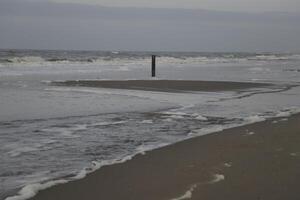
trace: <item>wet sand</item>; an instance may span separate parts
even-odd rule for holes
[[[53,187],[39,193],[33,200],[64,200],[68,199],[77,200],[155,200],[182,199],[221,200],[227,199],[234,200],[258,200],[262,199],[273,200],[296,200],[300,199],[299,185],[300,171],[300,114],[287,118],[279,118],[226,130],[212,134],[194,138],[148,152],[144,155],[139,155],[124,163],[106,166],[82,179]]]
[[[132,89],[137,90],[160,91],[169,92],[200,91],[213,91],[211,92],[219,91],[238,90],[257,87],[262,87],[270,85],[262,83],[242,82],[232,82],[210,81],[201,81],[179,80],[120,80],[116,81],[108,80],[78,80],[76,81],[54,82],[53,81],[52,85],[63,86],[71,86],[94,87],[108,88],[119,89]]]

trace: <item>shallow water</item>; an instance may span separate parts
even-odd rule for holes
[[[149,79],[150,69],[150,53],[140,52],[88,52],[34,51],[0,51],[0,180],[0,199],[13,194],[25,185],[59,179],[71,180],[83,177],[86,173],[103,165],[125,160],[136,154],[189,138],[244,124],[263,120],[267,118],[279,116],[285,117],[300,110],[300,88],[295,86],[289,89],[289,85],[299,85],[300,75],[300,55],[284,54],[285,55],[229,53],[225,54],[201,53],[158,53],[158,79],[222,80],[237,81],[266,82],[276,83],[271,87],[250,89],[236,92],[218,92],[168,93],[160,92],[72,87],[72,88],[51,86],[49,82],[55,80],[98,79]]]

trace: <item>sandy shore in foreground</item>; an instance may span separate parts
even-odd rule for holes
[[[287,119],[279,118],[240,127],[230,129],[220,132],[187,140],[182,142],[149,152],[144,155],[139,155],[124,163],[106,166],[95,172],[90,174],[84,179],[56,186],[40,192],[33,200],[64,200],[68,199],[77,200],[150,200],[186,199],[217,200],[225,199],[236,200],[245,200],[262,199],[273,200],[281,199],[296,200],[300,199],[299,185],[300,171],[300,115],[295,115]]]
[[[72,81],[58,82],[51,83],[58,86],[71,86],[94,87],[110,88],[119,89],[131,89],[138,90],[161,91],[170,92],[187,91],[216,91],[237,90],[258,87],[268,86],[268,84],[259,83],[243,82],[232,82],[210,81],[201,81],[179,80],[120,80],[116,81],[108,80],[80,80],[76,81]]]

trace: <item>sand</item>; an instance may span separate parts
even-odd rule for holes
[[[79,80],[77,81],[53,82],[52,85],[63,86],[72,86],[93,87],[97,87],[119,89],[125,89],[144,90],[155,91],[174,92],[197,91],[210,91],[214,92],[217,91],[240,90],[249,88],[260,87],[268,86],[268,84],[261,83],[243,82],[236,82],[202,81],[178,80],[120,80],[116,81],[108,80]]]
[[[64,184],[58,185],[40,192],[32,200],[64,200],[68,199],[77,200],[177,200],[185,199],[220,200],[228,199],[233,200],[250,200],[257,199],[278,200],[286,199],[293,200],[300,199],[299,185],[300,171],[300,115],[295,115],[283,121],[283,118],[271,119],[267,121],[230,129],[207,135],[190,139],[168,146],[148,152],[144,155],[137,155],[131,160],[124,163],[106,166],[90,174],[86,178]],[[133,80],[129,81],[70,81],[53,83],[56,85],[69,86],[102,87],[124,89],[138,89],[160,91],[213,91],[236,90],[253,87],[265,86],[265,84],[224,82],[190,81],[143,80],[143,81]]]
[[[194,138],[148,152],[144,155],[139,155],[124,163],[106,166],[82,179],[53,187],[39,193],[33,200],[64,200],[68,199],[77,200],[155,200],[181,199],[222,200],[226,199],[235,200],[252,200],[256,199],[279,200],[296,200],[300,199],[299,185],[300,171],[300,115],[296,115],[284,120],[279,118],[226,130],[212,134]]]

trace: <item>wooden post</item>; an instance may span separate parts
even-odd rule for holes
[[[156,75],[155,69],[156,65],[156,56],[154,55],[152,55],[152,77],[155,77]]]

